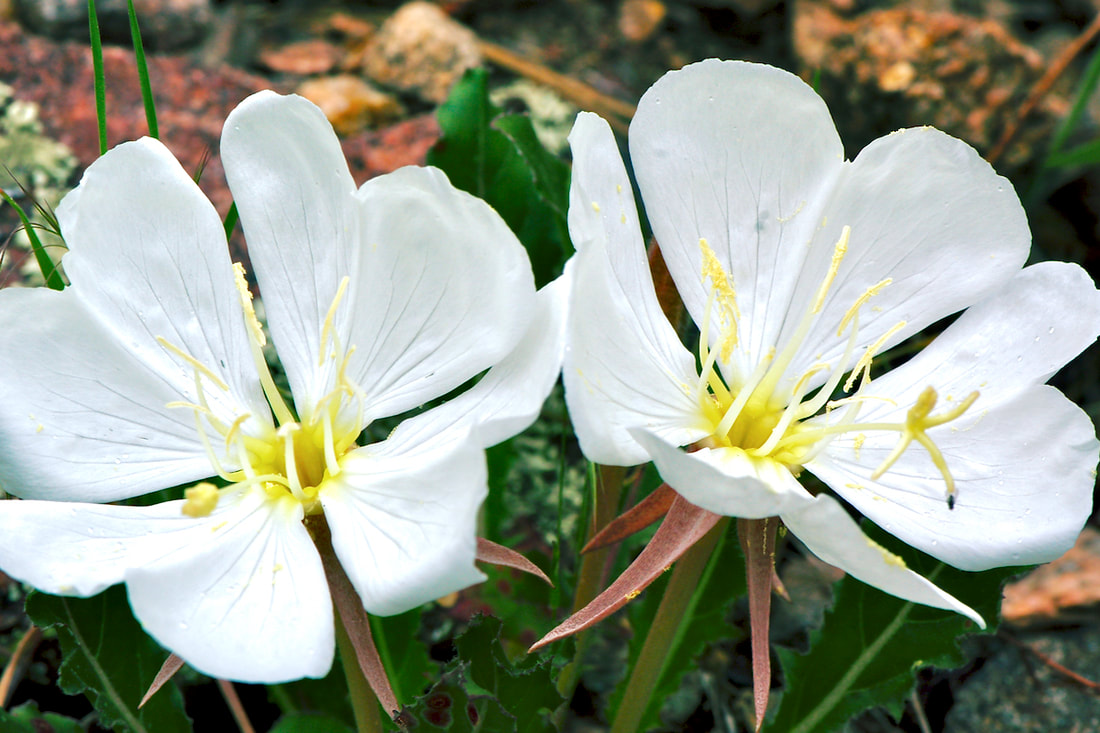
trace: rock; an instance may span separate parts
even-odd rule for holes
[[[193,45],[205,36],[213,17],[210,0],[134,0],[134,6],[142,34],[143,45],[149,50],[179,50]],[[17,14],[29,29],[55,39],[87,41],[88,37],[87,0],[15,0]],[[98,0],[96,6],[101,36],[105,42],[129,45],[131,38],[126,0]]]
[[[1052,731],[1100,731],[1100,696],[1043,661],[1038,654],[1070,670],[1096,681],[1100,651],[1100,626],[1094,622],[1078,629],[1060,629],[1020,636],[1022,646],[1005,645],[984,660],[979,669],[966,679],[955,693],[955,702],[948,713],[943,729],[944,733],[1048,733]]]
[[[820,72],[819,90],[830,105],[852,154],[873,139],[901,127],[932,125],[966,141],[987,153],[1042,73],[1045,61],[1040,54],[1014,38],[1003,26],[995,22],[952,13],[923,11],[908,6],[865,12],[849,18],[840,15],[831,0],[797,0],[793,25],[795,51],[806,73]],[[1002,165],[1015,166],[1026,163],[1044,146],[1066,104],[1057,94],[1049,96],[1028,120]]]
[[[1036,569],[1021,579],[1005,586],[1002,615],[1005,620],[1017,625],[1055,622],[1076,615],[1096,615],[1086,607],[1100,608],[1100,532],[1086,526],[1074,546],[1061,557]]]
[[[297,93],[305,97],[321,108],[338,133],[342,135],[348,135],[395,120],[404,112],[400,103],[392,96],[376,89],[357,76],[339,75],[308,80],[298,87]]]
[[[272,71],[306,76],[331,72],[344,58],[344,50],[320,38],[287,44],[279,47],[265,49],[260,52],[259,59],[262,65]]]
[[[667,7],[659,0],[624,0],[620,8],[618,22],[620,32],[625,39],[631,42],[638,43],[649,39],[662,24],[667,14]]]
[[[401,7],[385,22],[372,39],[365,53],[364,64],[367,76],[381,85],[416,94],[424,100],[438,104],[445,100],[452,86],[466,70],[480,65],[482,60],[475,34],[449,17],[436,5],[426,2],[411,2]]]

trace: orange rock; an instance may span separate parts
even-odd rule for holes
[[[1100,532],[1087,526],[1079,537],[1075,546],[1058,559],[1038,568],[1019,580],[1005,586],[1002,613],[1005,620],[1021,625],[1053,620],[1070,610],[1100,603]]]
[[[624,0],[620,8],[618,23],[620,32],[626,40],[637,43],[644,41],[651,37],[663,22],[667,14],[667,10],[663,2],[659,0]]]
[[[344,51],[333,44],[319,39],[291,43],[283,46],[262,50],[258,59],[264,66],[272,71],[304,75],[322,74],[332,71],[342,59]]]
[[[358,77],[349,75],[339,75],[308,80],[298,88],[297,92],[319,106],[339,134],[348,135],[395,119],[403,113],[402,107],[395,98],[374,88]]]

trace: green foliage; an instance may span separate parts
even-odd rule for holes
[[[36,227],[31,221],[21,206],[6,193],[0,190],[0,198],[14,208],[21,221],[24,230],[30,242],[32,251],[48,287],[58,291],[63,290],[65,286],[64,282],[55,264],[50,257],[36,231]]]
[[[554,672],[548,659],[529,657],[516,664],[511,662],[500,643],[501,620],[490,617],[477,617],[455,643],[457,656],[447,666],[439,682],[404,712],[402,717],[420,724],[429,730],[440,728],[451,731],[493,731],[491,733],[551,731],[548,713],[562,702],[556,688]]]
[[[29,701],[7,712],[0,708],[0,729],[6,733],[83,733],[83,729],[78,721],[53,713],[44,713],[40,712],[35,702]]]
[[[118,585],[88,600],[34,593],[27,597],[26,612],[34,623],[43,628],[57,627],[63,658],[60,673],[60,688],[68,694],[85,693],[98,712],[102,726],[135,733],[176,733],[190,730],[190,723],[183,709],[182,698],[174,684],[167,685],[139,710],[137,705],[168,655],[144,633],[131,614],[124,589]]]
[[[898,717],[904,701],[913,687],[915,671],[930,665],[945,668],[958,667],[967,660],[955,642],[960,635],[979,631],[970,620],[953,612],[921,606],[891,596],[846,575],[835,587],[835,606],[826,614],[823,627],[811,635],[811,649],[805,656],[779,649],[787,686],[775,718],[769,724],[769,729],[803,733],[835,730],[854,715],[872,706],[882,706]],[[863,527],[873,539],[904,558],[908,566],[976,610],[994,630],[997,623],[1001,589],[1006,579],[1022,571],[1017,567],[973,573],[957,570],[906,546],[866,522]]]
[[[307,713],[294,713],[282,716],[271,729],[269,733],[352,733],[353,729],[339,719],[330,716]]]
[[[691,603],[683,617],[639,729],[646,730],[658,725],[661,704],[672,696],[680,686],[684,676],[698,668],[697,660],[705,650],[717,642],[740,634],[728,624],[733,603],[747,592],[743,560],[735,532],[730,528],[715,548],[701,578]],[[633,669],[662,599],[670,574],[666,573],[646,590],[641,597],[627,606],[633,635],[629,646],[628,669]],[[613,695],[609,709],[617,711],[625,689],[625,680]]]
[[[499,213],[527,249],[538,286],[557,277],[571,250],[566,221],[569,173],[566,164],[548,151],[538,142],[529,118],[523,115],[506,115],[489,100],[486,71],[470,70],[453,89],[447,102],[439,108],[438,117],[443,136],[429,152],[426,162],[443,170],[455,186],[483,199]]]
[[[399,615],[387,617],[370,617],[373,638],[398,701],[404,703],[422,694],[437,674],[438,665],[430,659],[427,647],[419,638],[422,609],[418,607]]]

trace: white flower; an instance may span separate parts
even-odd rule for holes
[[[795,76],[768,66],[709,60],[666,75],[643,96],[629,133],[631,157],[652,230],[682,300],[701,333],[697,354],[686,349],[660,309],[650,275],[629,180],[606,122],[582,113],[571,135],[574,162],[569,224],[577,248],[564,375],[570,411],[585,455],[600,464],[631,465],[652,460],[667,483],[692,504],[714,513],[753,519],[777,516],[818,557],[895,596],[981,618],[866,537],[839,502],[824,492],[813,497],[797,480],[805,468],[881,528],[950,565],[968,570],[1050,561],[1070,547],[1090,512],[1098,445],[1089,417],[1045,381],[1100,334],[1100,295],[1081,267],[1049,262],[1022,269],[1030,247],[1028,225],[1014,189],[967,145],[931,128],[905,130],[874,141],[849,163],[823,101]],[[963,315],[911,360],[872,380],[882,352],[964,307]]]
[[[154,638],[198,669],[216,677],[268,683],[327,673],[333,656],[333,610],[320,559],[302,519],[323,512],[336,554],[370,614],[395,614],[485,578],[474,566],[476,514],[486,492],[484,449],[531,423],[556,377],[563,334],[556,286],[536,296],[527,254],[500,218],[483,202],[453,188],[438,169],[406,168],[355,187],[333,131],[319,110],[303,99],[262,92],[244,101],[226,120],[220,154],[241,216],[272,335],[294,399],[292,408],[279,395],[260,351],[264,340],[240,266],[231,265],[218,214],[163,145],[150,139],[120,145],[95,162],[57,212],[69,250],[64,265],[73,285],[59,294],[39,288],[0,291],[0,486],[21,498],[61,500],[0,502],[0,569],[47,592],[87,596],[124,581],[136,616]],[[356,439],[372,420],[405,412],[453,390],[492,366],[477,385],[455,399],[405,421],[383,442],[359,447]],[[109,502],[214,476],[224,479],[224,489],[201,483],[181,499],[145,508],[69,502]]]

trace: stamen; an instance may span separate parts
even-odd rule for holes
[[[297,423],[291,422],[280,426],[277,431],[278,437],[284,441],[284,460],[287,486],[293,495],[300,501],[304,501],[306,497],[302,489],[296,465],[294,446],[294,433],[301,429]]]
[[[838,338],[842,334],[848,324],[862,306],[872,297],[878,294],[884,288],[892,283],[892,278],[887,278],[867,289],[853,304],[848,310],[838,326],[837,333]]]
[[[345,293],[349,282],[349,277],[345,276],[341,281],[324,321],[320,340],[318,366],[322,366],[325,360],[328,342],[331,337],[334,341],[334,347],[337,352],[340,350],[340,346],[333,332],[335,315],[337,308]]]
[[[819,313],[833,281],[839,269],[841,262],[846,254],[850,237],[851,227],[845,224],[834,248],[829,269],[816,294],[811,313],[815,314]]]
[[[324,455],[326,466],[326,470],[329,476],[333,477],[339,474],[341,470],[335,450],[332,421],[331,414],[326,410],[323,414],[322,422],[323,430],[323,441]]]
[[[197,372],[206,377],[217,386],[224,391],[228,391],[229,387],[221,378],[205,365],[189,354],[167,340],[160,336],[156,336],[156,340],[160,345],[188,363]]]
[[[736,398],[728,408],[715,430],[715,435],[727,435],[738,417],[748,403],[758,386],[767,375],[775,354],[773,347],[756,367],[746,382],[739,390]]]
[[[195,518],[209,516],[216,507],[219,497],[218,489],[213,484],[206,482],[202,482],[186,489],[185,494],[186,501],[181,508],[182,514]]]
[[[275,384],[261,349],[266,343],[266,337],[255,313],[252,300],[252,294],[248,288],[243,265],[238,262],[233,265],[242,308],[245,318],[249,338],[250,348],[262,389],[280,425],[294,422],[294,417]]]
[[[794,387],[791,398],[780,419],[772,430],[764,444],[755,450],[745,451],[753,455],[769,455],[798,414],[802,398],[808,390],[808,385],[811,378],[819,372],[829,368],[829,364],[816,364],[804,373]]]
[[[722,363],[728,363],[733,350],[738,342],[738,325],[741,315],[737,304],[734,284],[729,274],[725,271],[713,250],[709,246],[705,238],[700,238],[699,243],[702,256],[702,280],[710,279],[712,283],[712,294],[720,309],[722,332],[721,339],[717,345]],[[711,301],[708,297],[708,315]]]
[[[881,350],[886,342],[895,334],[907,325],[907,321],[899,321],[870,346],[866,350],[854,367],[844,385],[844,390],[849,393],[852,389],[855,381],[862,371],[861,387],[870,382],[870,370],[874,356]],[[858,327],[858,316],[856,316],[853,334]]]

